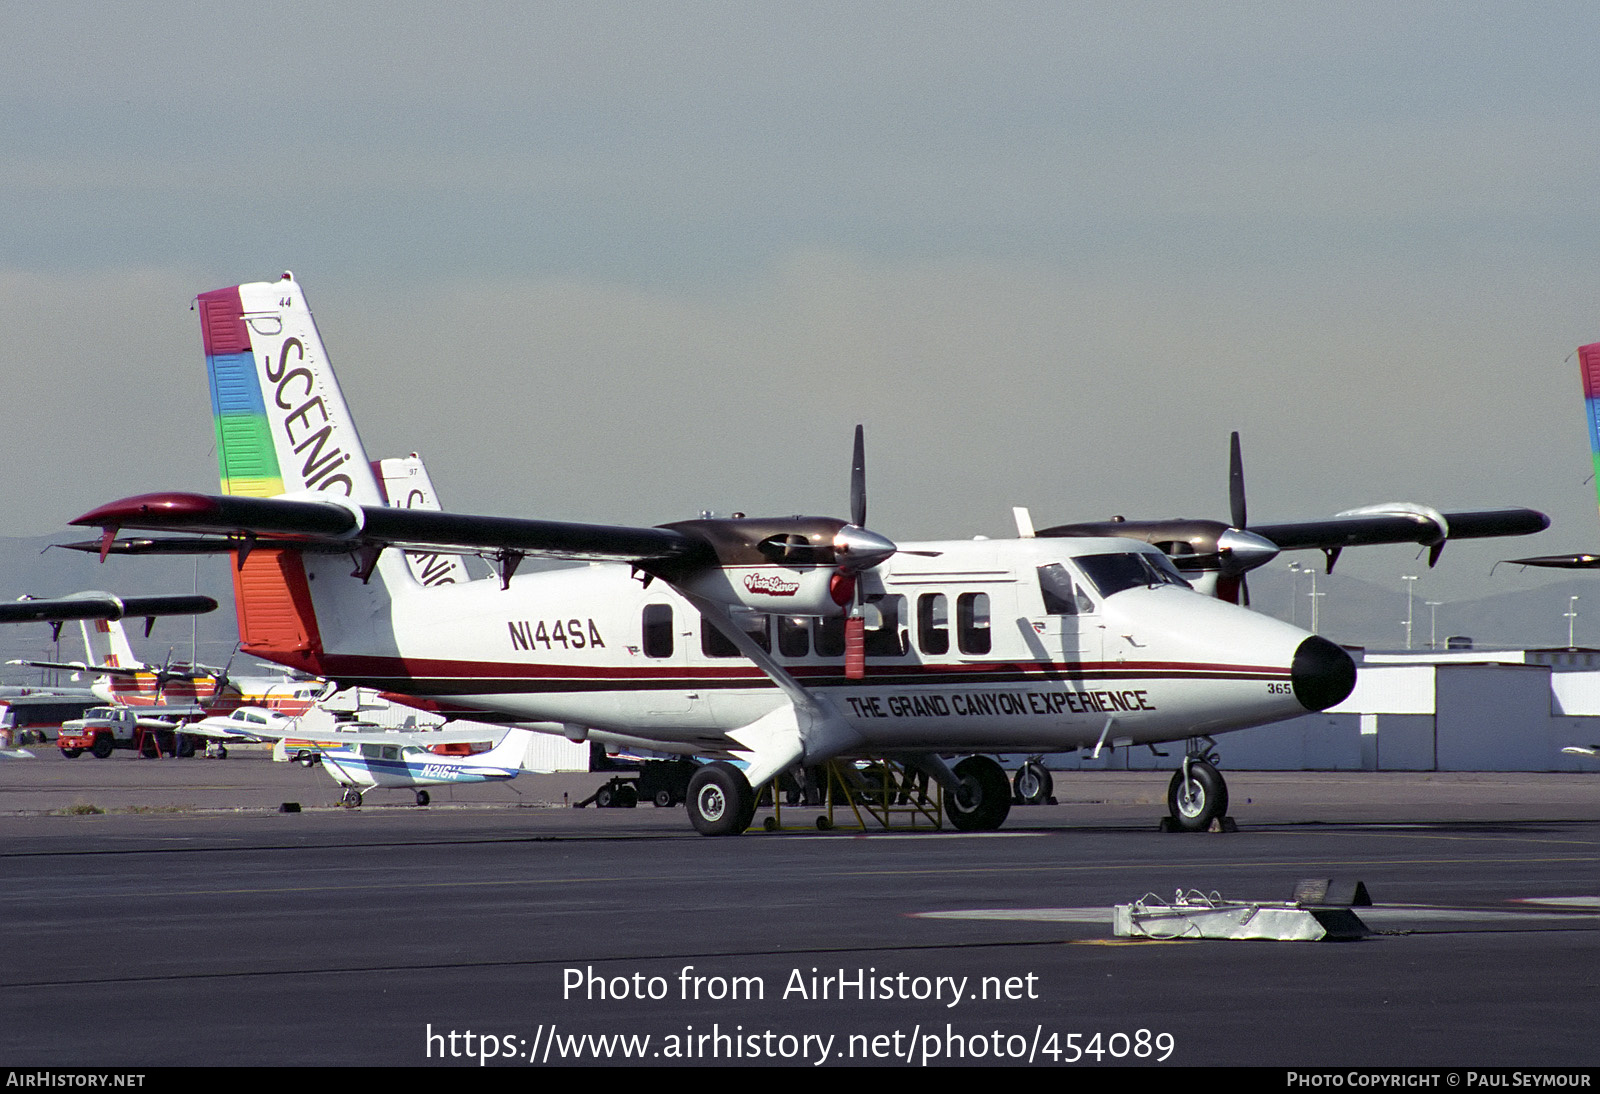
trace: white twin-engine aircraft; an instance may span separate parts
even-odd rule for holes
[[[1352,658],[1327,639],[1192,590],[1161,550],[1137,539],[1085,536],[897,544],[865,528],[865,486],[858,428],[850,521],[821,517],[696,519],[650,528],[597,526],[386,507],[298,283],[284,279],[209,292],[197,298],[213,394],[223,494],[154,493],[102,505],[73,523],[102,528],[101,552],[131,549],[121,529],[190,533],[157,549],[233,550],[242,649],[259,657],[344,683],[433,700],[440,708],[614,745],[721,758],[695,774],[687,806],[703,834],[738,834],[752,822],[759,787],[787,768],[843,757],[894,757],[938,780],[957,829],[994,829],[1005,820],[1012,796],[1003,770],[983,753],[1042,753],[1187,740],[1186,757],[1172,779],[1168,805],[1181,828],[1202,829],[1226,811],[1227,789],[1214,764],[1211,735],[1322,710],[1344,700],[1356,680]],[[427,585],[405,559],[415,551],[480,555],[495,562],[498,577]],[[515,575],[524,556],[587,560],[594,566]]]

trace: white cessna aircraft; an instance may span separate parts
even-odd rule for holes
[[[1157,547],[1133,539],[1090,536],[897,544],[867,529],[859,428],[849,521],[826,517],[694,519],[651,528],[599,526],[386,507],[298,283],[283,279],[208,292],[197,298],[212,390],[223,494],[152,493],[103,505],[73,523],[102,528],[101,553],[128,548],[121,529],[190,533],[187,545],[233,551],[242,649],[289,667],[353,685],[433,699],[442,707],[622,747],[724,757],[695,774],[688,804],[694,827],[706,834],[741,833],[753,819],[757,788],[787,767],[855,756],[895,756],[940,781],[954,826],[987,830],[1003,823],[1012,797],[1003,770],[981,753],[1041,753],[1188,740],[1186,755],[1169,788],[1169,807],[1180,826],[1199,830],[1226,811],[1227,787],[1214,766],[1211,735],[1322,710],[1345,699],[1356,680],[1352,659],[1332,641],[1192,590]],[[405,563],[405,551],[474,553],[493,560],[499,577],[426,586]],[[515,575],[525,556],[588,560],[590,567]]]
[[[365,792],[373,788],[413,790],[417,806],[428,806],[431,797],[426,787],[510,780],[528,769],[530,731],[508,728],[491,750],[465,755],[444,755],[432,750],[433,746],[458,742],[480,742],[487,736],[483,728],[410,732],[356,724],[318,728],[312,721],[265,708],[242,706],[225,715],[213,715],[187,726],[185,731],[219,741],[261,741],[275,744],[275,758],[295,759],[310,765],[320,765],[344,789],[343,804],[352,808],[360,806]],[[301,747],[289,748],[294,741],[304,742]]]

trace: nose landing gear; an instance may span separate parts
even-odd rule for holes
[[[1197,832],[1210,830],[1215,826],[1218,831],[1236,831],[1236,826],[1227,813],[1229,802],[1226,783],[1215,765],[1217,757],[1209,738],[1190,739],[1188,751],[1179,770],[1174,773],[1169,785],[1167,798],[1170,815],[1161,822],[1163,831]]]

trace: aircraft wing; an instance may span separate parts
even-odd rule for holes
[[[1435,513],[1420,506],[1393,505],[1354,510],[1325,519],[1287,523],[1250,525],[1249,531],[1271,541],[1282,550],[1323,549],[1410,542],[1432,546],[1445,538],[1456,539],[1526,535],[1548,528],[1549,518],[1537,511],[1521,508],[1445,513]]]
[[[232,720],[216,715],[182,727],[185,733],[222,740],[244,740],[270,743],[282,740],[298,740],[327,744],[371,743],[393,745],[416,745],[424,748],[438,744],[496,742],[503,736],[504,729],[490,728],[421,731],[409,730],[390,730],[368,725],[350,729],[317,728],[292,722],[278,725],[266,725]]]
[[[1600,555],[1584,553],[1569,555],[1542,556],[1503,560],[1508,564],[1552,568],[1577,569],[1593,569],[1600,568]]]
[[[104,505],[72,522],[76,526],[99,526],[106,531],[99,548],[104,553],[115,548],[116,532],[124,528],[252,538],[258,546],[348,550],[360,546],[411,548],[452,547],[575,560],[645,563],[688,559],[706,552],[705,542],[669,528],[637,528],[448,513],[440,511],[340,504],[336,502],[173,493],[141,495]],[[241,545],[236,541],[217,544],[217,549],[232,550]]]
[[[75,620],[118,620],[128,617],[150,617],[170,615],[203,614],[213,611],[219,606],[212,597],[193,595],[164,595],[133,597],[120,597],[107,593],[85,593],[63,598],[45,599],[26,599],[13,602],[0,602],[0,623],[25,622],[53,622]]]

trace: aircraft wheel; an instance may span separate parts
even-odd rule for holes
[[[833,825],[831,821],[826,815],[817,817],[815,824],[819,831],[828,831],[832,829]]]
[[[428,791],[419,789],[415,792],[416,806],[427,806],[431,799]]]
[[[83,751],[83,749],[61,749],[64,756],[68,758],[77,758]]]
[[[177,738],[177,755],[181,757],[187,758],[191,757],[195,754],[196,748],[195,738],[191,735],[185,734],[180,734]]]
[[[342,796],[341,801],[344,806],[351,809],[359,807],[362,803],[362,793],[354,787],[346,790]]]
[[[702,835],[729,835],[742,833],[749,825],[755,812],[755,794],[739,769],[723,760],[700,767],[691,780],[687,806],[692,824]]]
[[[1168,794],[1169,813],[1178,827],[1186,831],[1205,831],[1214,819],[1225,816],[1228,808],[1228,794],[1225,781],[1217,769],[1208,762],[1198,761],[1189,765],[1190,779],[1186,785],[1182,768],[1175,772],[1169,785]]]
[[[220,759],[226,759],[228,754],[226,746],[219,744],[216,748],[216,757]]]
[[[963,784],[959,793],[945,795],[945,811],[954,828],[967,831],[984,831],[998,829],[1007,817],[1011,804],[1011,787],[1004,771],[995,760],[983,756],[972,756],[958,763],[953,770]]]
[[[656,807],[661,808],[668,808],[675,804],[671,791],[666,789],[661,789],[656,792],[653,799]]]
[[[1044,804],[1048,801],[1053,791],[1053,778],[1042,762],[1032,760],[1023,764],[1018,770],[1012,782],[1016,802],[1020,804],[1033,805]]]

